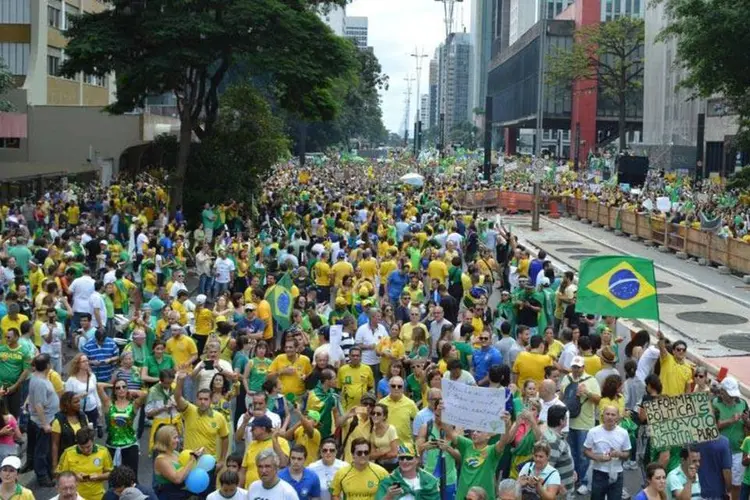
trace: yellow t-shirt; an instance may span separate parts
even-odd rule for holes
[[[378,343],[376,347],[376,352],[381,355],[380,366],[381,374],[388,375],[392,360],[382,354],[390,354],[398,359],[402,359],[405,355],[405,347],[403,342],[399,339],[393,340],[389,337],[383,337]]]
[[[564,346],[559,340],[555,339],[552,344],[548,346],[547,354],[553,358],[558,359],[564,347]]]
[[[67,208],[66,213],[69,224],[78,224],[79,221],[80,211],[79,207],[74,204]]]
[[[381,284],[387,283],[388,275],[392,272],[397,269],[397,264],[395,260],[391,259],[392,260],[386,260],[381,263],[380,268],[380,274]]]
[[[369,259],[363,260],[359,262],[358,267],[361,270],[363,278],[369,279],[374,282],[378,272],[376,259],[370,257]]]
[[[530,379],[539,384],[544,380],[544,368],[553,364],[553,360],[550,355],[530,352],[520,352],[517,357],[512,368],[513,373],[518,374],[518,380],[516,385],[521,389],[526,381]]]
[[[625,399],[623,395],[619,395],[619,397],[612,399],[601,396],[598,407],[599,413],[599,420],[602,421],[603,419],[603,413],[604,409],[610,406],[614,406],[618,408],[619,414],[622,418],[625,413]]]
[[[28,321],[28,317],[26,315],[18,313],[15,320],[11,319],[9,315],[4,316],[0,322],[0,329],[2,329],[2,340],[0,343],[5,344],[7,343],[6,334],[10,328],[15,328],[20,336],[21,325],[24,321]]]
[[[313,435],[309,436],[305,433],[304,428],[300,425],[294,432],[294,443],[303,446],[307,451],[307,457],[304,465],[308,466],[315,461],[316,461],[319,454],[319,450],[321,439],[321,434],[317,429],[313,429]]]
[[[583,355],[584,361],[584,368],[586,373],[592,375],[596,375],[602,368],[601,358],[596,355],[593,354],[589,355]]]
[[[344,278],[345,277],[354,274],[353,266],[348,262],[342,260],[335,263],[331,268],[334,275],[334,282],[335,286],[340,287]]]
[[[322,261],[318,261],[312,268],[315,284],[318,286],[322,286],[326,287],[331,285],[331,268],[326,262]]]
[[[226,438],[229,434],[229,429],[226,418],[218,411],[210,410],[204,414],[200,414],[196,405],[189,402],[187,407],[182,413],[182,417],[185,427],[185,449],[195,450],[203,447],[206,453],[215,457],[217,456],[218,446],[218,438]]]
[[[195,319],[195,335],[205,336],[209,335],[214,329],[214,316],[212,311],[204,307],[196,314]]]
[[[661,365],[660,378],[663,387],[662,394],[666,396],[676,396],[684,393],[686,384],[692,381],[693,375],[691,366],[686,363],[678,363],[672,354],[667,354],[667,356],[661,358],[660,363]]]
[[[58,395],[62,395],[64,391],[64,384],[61,377],[59,373],[54,370],[50,369],[47,377],[52,385],[54,390]]]
[[[68,471],[80,474],[101,474],[109,472],[113,469],[113,463],[109,451],[103,446],[95,445],[91,455],[84,455],[78,452],[77,446],[71,446],[64,451],[60,459],[56,472],[59,473]],[[100,500],[106,492],[105,481],[78,481],[78,494],[86,500]]]
[[[179,338],[173,337],[169,338],[166,343],[166,353],[172,356],[175,366],[179,367],[188,363],[190,359],[198,354],[196,343],[193,339],[184,335],[180,335]],[[194,450],[198,448],[190,448]]]
[[[274,359],[269,368],[269,373],[278,373],[288,367],[292,367],[297,371],[296,375],[287,375],[281,374],[279,377],[282,393],[287,394],[291,393],[298,396],[303,394],[305,390],[305,386],[303,378],[308,376],[312,371],[312,367],[310,361],[306,356],[298,355],[297,359],[293,362],[289,360],[286,354],[280,354]]]
[[[389,411],[388,418],[388,423],[394,426],[398,434],[399,440],[403,443],[409,443],[413,441],[412,432],[412,422],[418,413],[418,409],[415,403],[406,396],[402,396],[400,400],[396,401],[389,396],[380,399],[379,403],[386,405]]]
[[[187,311],[184,305],[176,299],[171,303],[171,309],[179,313],[180,315],[180,325],[187,325],[188,321]]]
[[[256,458],[259,453],[265,449],[273,448],[273,443],[271,438],[264,441],[259,441],[253,440],[248,446],[242,461],[242,468],[246,470],[244,488],[248,488],[254,481],[259,480],[256,462]],[[286,455],[290,455],[290,447],[288,441],[280,436],[278,439],[280,448]]]
[[[265,331],[264,329],[263,339],[266,340],[273,338],[273,319],[271,307],[269,302],[265,300],[261,300],[257,305],[258,306],[257,311],[258,318],[265,322],[265,327]]]
[[[61,434],[61,427],[59,419],[54,419],[50,426],[53,433]],[[81,425],[80,421],[78,422],[73,422],[69,420],[68,422],[73,430],[74,434],[81,429]]]
[[[441,284],[445,284],[447,280],[448,274],[448,269],[444,261],[436,259],[431,261],[428,265],[427,270],[428,275],[431,280],[438,279]]]
[[[338,470],[334,476],[331,486],[332,494],[341,496],[343,494],[344,498],[368,500],[375,498],[380,481],[389,475],[387,471],[382,467],[374,463],[369,463],[367,467],[361,471],[357,469],[352,465],[347,465]]]
[[[374,386],[374,378],[372,370],[369,366],[362,364],[355,368],[348,364],[341,367],[338,372],[338,382],[342,397],[342,402],[346,412],[359,405],[362,397],[366,392]]]
[[[401,328],[400,337],[403,343],[406,352],[411,352],[413,348],[413,329],[417,327],[421,327],[427,334],[428,330],[423,323],[417,323],[417,325],[413,325],[409,322],[404,324]]]

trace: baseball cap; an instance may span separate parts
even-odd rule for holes
[[[107,245],[109,244],[107,240],[100,240],[99,244],[102,245]]]
[[[271,419],[264,415],[262,416],[254,418],[251,424],[251,428],[263,427],[264,428],[271,429],[273,426]]]
[[[414,447],[411,443],[402,443],[398,448],[398,456],[401,457],[401,456],[416,457],[417,455],[416,451]]]
[[[308,419],[309,418],[314,421],[314,422],[319,423],[321,419],[321,415],[318,411],[314,410],[311,410],[307,412]]]
[[[739,390],[739,385],[736,379],[729,376],[723,379],[720,386],[722,390],[726,391],[729,396],[734,397],[741,397],[740,388]]]
[[[244,310],[246,311],[251,310],[256,310],[257,308],[257,306],[253,303],[249,303],[244,306]]]
[[[207,300],[207,296],[203,294],[200,294],[196,296],[195,300],[196,304],[201,304],[199,305],[205,304],[206,300]]]
[[[347,305],[347,302],[345,298],[343,297],[337,297],[335,300],[335,305],[339,306],[343,306]]]
[[[142,500],[150,498],[139,490],[135,487],[130,487],[123,490],[119,498],[122,500]]]
[[[340,251],[337,256],[338,259],[344,259],[346,257],[346,253],[344,251]]]
[[[572,359],[571,366],[584,367],[585,365],[584,358],[580,356],[576,356]]]
[[[8,456],[3,459],[2,463],[0,464],[0,468],[8,466],[12,467],[17,470],[20,470],[21,466],[21,461],[19,457],[15,456]]]

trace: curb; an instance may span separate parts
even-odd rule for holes
[[[690,276],[656,263],[654,261],[654,267],[673,276],[687,281],[694,285],[726,298],[742,306],[750,308],[750,301],[746,301],[733,296],[723,291],[709,285],[704,284],[694,279]],[[589,240],[622,254],[630,256],[637,257],[638,255],[625,251],[605,242],[597,240],[583,232],[565,225],[557,221],[544,217],[545,221],[549,222]]]

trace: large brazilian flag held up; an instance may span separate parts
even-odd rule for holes
[[[598,256],[583,260],[579,273],[579,284],[576,305],[576,312],[628,318],[651,319],[659,320],[659,313],[653,261],[637,257],[613,256]]]
[[[281,332],[289,327],[291,322],[292,302],[292,296],[291,291],[293,284],[292,280],[288,272],[266,293],[266,299],[269,303],[271,307],[274,322],[278,325]]]

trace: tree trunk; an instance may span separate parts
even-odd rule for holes
[[[182,205],[183,201],[184,185],[188,163],[192,137],[192,121],[190,107],[185,105],[182,111],[180,119],[179,149],[178,150],[176,167],[174,175],[170,180],[170,214],[174,214],[178,206]]]
[[[626,111],[627,113],[626,104],[626,96],[624,92],[621,92],[619,98],[618,128],[619,138],[619,145],[621,154],[627,147],[626,124]]]
[[[299,150],[299,158],[300,166],[303,167],[305,166],[306,148],[306,141],[308,133],[308,127],[306,122],[301,121],[299,127],[299,134],[300,134],[298,146]]]

